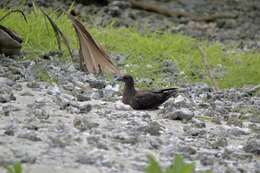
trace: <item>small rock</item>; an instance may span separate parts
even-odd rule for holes
[[[161,134],[162,126],[158,123],[155,121],[150,122],[147,126],[143,127],[142,126],[142,130],[146,133],[149,133],[151,135],[157,136]]]
[[[14,84],[12,88],[17,91],[22,91],[23,90],[23,86],[19,84],[15,84],[15,86]]]
[[[159,138],[150,138],[150,141],[149,141],[152,148],[153,149],[159,149],[162,145],[162,140]]]
[[[218,112],[222,113],[226,113],[227,111],[226,110],[225,103],[219,100],[216,100],[215,103],[215,110]]]
[[[88,136],[87,139],[88,144],[92,145],[100,149],[108,150],[109,149],[107,145],[109,145],[105,142],[101,140],[103,139],[99,136],[95,135],[96,136],[92,135],[90,136]]]
[[[119,7],[115,6],[111,6],[110,8],[109,6],[109,14],[113,17],[117,17],[121,15],[121,9]]]
[[[192,119],[192,123],[195,127],[200,128],[205,128],[206,127],[206,123],[196,119]]]
[[[89,83],[90,87],[94,88],[101,89],[105,88],[106,85],[104,81],[98,80],[88,80],[87,82]]]
[[[77,101],[82,102],[91,100],[91,99],[89,95],[90,94],[84,93],[80,93],[82,94],[78,94],[77,97]]]
[[[9,102],[13,100],[16,100],[16,98],[13,93],[11,88],[5,85],[2,85],[0,88],[0,103],[5,103]]]
[[[8,129],[4,131],[4,134],[10,136],[14,136],[15,133],[13,129]]]
[[[9,116],[10,112],[18,111],[21,109],[13,105],[7,105],[2,107],[2,111],[4,112],[5,116]]]
[[[124,144],[131,144],[133,145],[137,143],[138,141],[138,139],[136,135],[130,135],[124,132],[120,132],[122,133],[116,134],[114,135],[114,139],[115,139]]]
[[[0,85],[2,86],[3,85],[7,85],[11,87],[16,84],[16,82],[7,78],[0,77]]]
[[[53,147],[58,147],[63,148],[71,144],[74,140],[72,135],[68,133],[60,133],[62,134],[58,134],[53,136],[49,136],[50,144]]]
[[[120,8],[121,10],[126,9],[129,5],[130,4],[126,1],[122,1],[118,0],[120,1],[117,0],[116,1],[112,1],[110,4],[110,6],[116,6]]]
[[[189,155],[193,155],[197,153],[196,149],[194,147],[190,146],[181,146],[181,144],[178,148],[178,151],[182,153],[188,154]]]
[[[229,166],[228,168],[227,166],[225,173],[237,173],[236,169],[233,167]]]
[[[31,81],[33,82],[29,82],[25,85],[29,88],[36,88],[34,89],[39,88],[41,87],[41,84],[35,81]]]
[[[200,104],[199,102],[199,106],[202,108],[209,108],[211,105],[209,103],[205,102],[201,102]]]
[[[30,123],[25,125],[22,127],[29,130],[38,131],[39,129],[39,128],[36,124],[32,124]]]
[[[178,96],[175,98],[172,97],[167,100],[164,104],[164,108],[160,111],[165,114],[166,113],[172,112],[176,110],[178,108],[182,107],[186,107],[185,102],[184,100],[184,102],[180,101],[177,105],[175,101],[177,97],[177,100],[181,99],[179,100],[185,99],[185,98],[179,95],[180,96]]]
[[[112,85],[107,85],[103,90],[103,94],[105,98],[112,98],[117,92],[118,94],[119,89],[119,85],[111,86]]]
[[[244,150],[247,152],[254,153],[252,154],[260,155],[260,139],[258,135],[258,139],[257,136],[255,138],[251,138],[249,139],[244,147]]]
[[[91,97],[90,95],[91,99],[97,100],[100,100],[103,96],[103,92],[102,91],[98,91],[96,92],[92,92]]]
[[[91,152],[85,153],[80,153],[80,154],[77,159],[77,162],[83,164],[91,165],[102,166],[100,165],[101,163],[104,159],[104,153],[102,151],[98,150],[92,150]]]
[[[80,113],[87,113],[91,111],[92,110],[92,106],[89,104],[83,104],[85,105],[81,105],[78,107],[80,111]]]
[[[221,138],[217,138],[216,141],[215,141],[212,143],[211,144],[212,148],[215,149],[219,149],[220,147],[224,147],[228,145],[227,139],[225,138],[219,137]]]
[[[117,110],[128,111],[132,109],[129,105],[124,104],[120,101],[117,101],[115,104],[115,109]]]
[[[260,173],[260,160],[256,160],[255,164],[255,168],[256,172],[254,173]]]
[[[216,124],[221,125],[222,124],[221,119],[220,117],[214,117],[211,119],[211,123],[212,122]]]
[[[230,129],[229,128],[228,133],[236,137],[243,135],[247,135],[251,133],[250,132],[238,127],[235,127]]]
[[[27,91],[22,93],[19,95],[24,96],[34,96],[34,94],[30,93],[32,92]]]
[[[183,108],[176,110],[173,112],[168,113],[166,116],[168,118],[174,120],[191,120],[193,118],[194,114],[193,112],[186,108]]]
[[[236,117],[230,117],[229,119],[228,117],[227,124],[228,125],[232,125],[240,127],[243,127],[243,121],[240,119]]]
[[[69,91],[73,91],[75,87],[73,83],[69,82],[67,82],[67,83],[63,85],[63,87],[64,89]]]
[[[204,136],[206,134],[206,130],[202,129],[197,129],[191,128],[187,126],[183,127],[183,129],[188,135],[193,136]]]
[[[18,158],[20,162],[24,163],[28,163],[32,164],[35,163],[36,159],[36,157],[29,154],[29,153],[19,150],[13,150],[14,155],[17,160]]]
[[[252,130],[259,134],[260,134],[260,124],[258,123],[252,123],[248,124],[248,127]]]
[[[37,108],[33,110],[33,114],[36,115],[34,116],[40,119],[47,120],[48,119],[50,115],[48,114],[46,110],[39,108]]]
[[[0,165],[9,165],[15,163],[15,160],[16,162],[14,155],[13,157],[13,153],[9,147],[3,146],[1,144],[0,149]]]
[[[198,91],[198,93],[202,93],[207,92],[205,93],[210,92],[214,90],[212,88],[207,85],[209,84],[203,83],[199,83],[195,85],[194,88],[194,89]]]
[[[64,94],[60,95],[56,97],[56,103],[59,105],[61,110],[62,110],[70,106],[76,99],[75,100],[74,96],[67,94]]]
[[[56,85],[52,86],[49,86],[47,89],[47,93],[51,95],[57,96],[61,94],[61,92],[58,86]]]
[[[200,161],[202,165],[206,166],[213,165],[215,161],[213,156],[209,154],[202,154],[200,157]]]
[[[29,131],[18,135],[18,138],[22,138],[27,139],[31,141],[37,142],[38,141],[42,141],[40,137],[38,137],[38,136],[35,132]]]
[[[250,122],[256,123],[260,123],[260,116],[258,115],[254,115],[249,118]]]
[[[181,95],[179,95],[175,98],[174,103],[180,105],[181,105],[185,104],[186,98]]]
[[[86,117],[75,117],[73,121],[73,126],[81,131],[88,130],[99,126],[99,124],[94,122],[92,122]]]
[[[79,108],[72,106],[68,106],[67,105],[66,110],[72,114],[79,114],[80,112]]]

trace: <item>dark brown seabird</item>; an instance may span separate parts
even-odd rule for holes
[[[175,96],[177,93],[177,88],[170,88],[158,90],[150,91],[146,91],[136,90],[134,84],[134,80],[132,76],[128,75],[123,75],[125,76],[117,77],[116,80],[124,82],[125,84],[123,92],[123,97],[122,102],[125,104],[129,105],[134,109],[139,110],[154,109],[158,109],[158,107],[172,96]]]

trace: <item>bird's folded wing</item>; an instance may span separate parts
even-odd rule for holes
[[[161,97],[160,94],[156,94],[152,92],[146,92],[144,93],[137,93],[133,100],[133,102],[136,102],[138,104],[143,104],[141,105],[147,104],[145,105],[149,104],[153,104],[159,101]]]
[[[168,92],[172,92],[176,91],[177,93],[178,88],[174,87],[176,88],[169,88],[158,90],[150,91],[153,93],[159,93]]]

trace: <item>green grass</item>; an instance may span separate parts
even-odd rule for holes
[[[260,52],[248,51],[249,52],[227,51],[225,45],[218,43],[212,43],[202,42],[187,36],[178,34],[151,32],[140,33],[134,28],[115,28],[112,24],[103,28],[100,27],[86,26],[96,40],[110,53],[119,53],[127,56],[126,65],[122,68],[126,72],[133,75],[136,79],[147,78],[154,80],[150,87],[167,86],[171,86],[175,84],[164,80],[165,76],[162,71],[162,61],[169,60],[175,62],[180,71],[184,73],[189,81],[194,82],[205,82],[209,83],[206,71],[201,59],[201,55],[197,47],[199,44],[204,49],[207,55],[210,68],[213,72],[219,69],[225,69],[222,75],[215,76],[216,80],[221,88],[240,87],[247,85],[256,84],[260,83]],[[24,38],[23,50],[28,53],[25,58],[34,58],[41,54],[45,53],[52,50],[57,49],[57,45],[54,34],[50,26],[39,10],[35,9],[32,13],[28,14],[28,25],[23,21],[21,16],[16,14],[5,19],[1,24],[14,29]],[[74,31],[68,18],[64,15],[57,17],[57,13],[53,12],[50,15],[55,21],[60,28],[68,37],[73,48],[77,48],[77,41]],[[144,83],[139,83],[139,87],[149,87]],[[0,10],[0,16],[4,14],[7,10]],[[68,59],[68,54],[67,50],[63,59]]]
[[[158,162],[151,156],[149,156],[149,162],[147,167],[145,171],[145,173],[193,173],[194,171],[194,164],[190,163],[185,163],[182,158],[181,156],[177,155],[175,157],[174,163],[168,167],[164,170],[163,170]]]
[[[145,170],[145,173],[194,173],[195,171],[195,164],[193,163],[185,163],[181,155],[176,155],[174,160],[172,164],[164,170],[162,169],[160,165],[155,159],[152,155],[148,157],[149,161],[147,166]],[[16,164],[10,165],[4,167],[7,173],[23,173],[23,171],[22,166],[20,162],[17,162]],[[211,171],[206,171],[203,173],[211,173]]]
[[[47,72],[43,70],[39,71],[38,70],[37,78],[38,80],[47,82],[51,84],[56,83],[57,83],[57,80],[51,77],[48,73],[49,72]]]
[[[20,162],[16,162],[16,163],[12,165],[6,166],[3,168],[5,169],[7,173],[23,173],[23,171],[22,166]]]

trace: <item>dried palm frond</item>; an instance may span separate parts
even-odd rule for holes
[[[110,58],[102,48],[95,41],[90,34],[85,28],[83,24],[77,19],[74,17],[70,15],[70,18],[77,34],[77,35],[79,42],[80,47],[79,52],[81,69],[90,73],[103,73],[103,72],[115,74],[119,74],[119,70],[117,68],[112,62]]]

